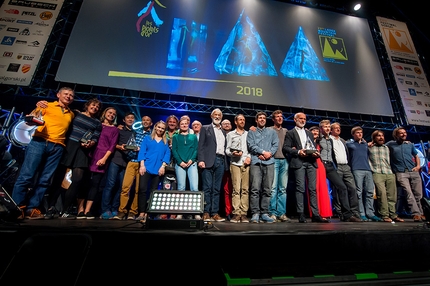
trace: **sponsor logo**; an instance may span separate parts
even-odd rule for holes
[[[36,30],[36,31],[31,34],[31,35],[36,36],[44,36],[44,34],[42,30]]]
[[[429,97],[430,97],[430,93],[426,91],[425,93],[424,91],[424,96]]]
[[[404,67],[404,70],[407,71],[412,71],[412,69],[408,67]]]
[[[420,68],[419,67],[415,67],[414,70],[415,73],[418,74],[422,74],[422,72]]]
[[[40,42],[36,41],[31,42],[28,46],[33,47],[39,47],[40,46]]]
[[[56,10],[58,4],[46,3],[35,1],[14,0],[13,0],[10,0],[8,4],[11,5],[25,7],[38,9],[51,10]]]
[[[412,81],[405,80],[407,81],[404,82],[408,85],[412,85],[413,84]]]
[[[19,14],[19,10],[15,9],[11,9],[7,10],[3,10],[8,14]]]
[[[403,73],[396,73],[397,76],[400,76],[405,77],[405,74]]]
[[[27,54],[18,54],[17,59],[19,60],[23,59],[22,60],[32,61],[34,59],[35,55]]]
[[[417,105],[422,106],[422,102],[420,101],[416,101]]]
[[[19,70],[20,64],[14,63],[10,63],[7,69],[7,71],[12,72],[17,72]]]
[[[0,17],[0,22],[14,23],[16,20],[15,18],[4,17]]]
[[[27,41],[20,40],[16,40],[16,42],[14,43],[19,44],[27,44]]]
[[[9,46],[13,45],[13,44],[15,41],[16,37],[5,36],[2,40],[1,44],[4,45],[9,45]]]
[[[415,78],[415,76],[413,75],[407,74],[406,77],[411,78]]]
[[[33,21],[23,20],[17,20],[17,23],[29,25],[32,25],[33,23]]]
[[[21,15],[28,16],[36,16],[36,13],[31,11],[23,11]]]
[[[31,68],[31,65],[29,64],[24,64],[21,69],[22,72],[25,73],[29,72]]]
[[[417,112],[414,110],[410,110],[408,111],[412,114],[415,114]]]
[[[404,79],[402,78],[397,78],[397,79],[403,86],[404,82]]]
[[[3,53],[3,57],[12,57],[13,53],[13,52],[6,51]]]
[[[20,30],[17,28],[10,27],[6,29],[8,30],[6,31],[11,32],[17,32]]]
[[[430,117],[430,110],[425,110],[426,116],[429,117]]]
[[[46,12],[43,12],[39,15],[40,19],[45,20],[43,21],[49,20],[53,17],[53,13],[49,11],[44,11]]]
[[[417,115],[418,114],[421,114],[421,111],[420,110],[416,110]]]
[[[416,92],[415,89],[411,88],[408,88],[409,94],[412,96],[416,96]]]
[[[1,24],[0,25],[0,31],[2,31],[5,27],[6,29],[7,25]]]
[[[19,34],[20,35],[29,36],[30,34],[30,32],[28,28],[26,28],[22,30]]]
[[[46,24],[46,23],[42,21],[43,22],[39,22],[35,23],[35,25],[43,27],[48,27],[49,25],[50,24]]]
[[[403,70],[403,67],[399,65],[394,66],[395,69]]]

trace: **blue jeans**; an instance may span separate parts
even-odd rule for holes
[[[125,167],[118,165],[113,162],[112,161],[109,165],[106,176],[106,181],[105,186],[102,193],[102,203],[101,207],[102,209],[102,213],[109,211],[118,211],[119,208],[120,194],[121,187],[125,171]]]
[[[287,159],[275,159],[274,168],[274,174],[273,183],[271,191],[271,196],[269,210],[270,214],[280,216],[287,213],[286,212],[287,196],[286,191],[288,180],[288,169],[289,165]]]
[[[269,214],[269,208],[271,196],[271,189],[273,184],[274,170],[274,164],[267,165],[259,164],[254,164],[250,166],[250,207],[252,215],[257,214]]]
[[[176,164],[175,166],[175,170],[177,183],[177,189],[180,191],[184,191],[186,188],[186,181],[187,177],[188,177],[190,189],[192,191],[198,191],[198,182],[199,176],[197,167],[197,163],[195,162],[187,168],[185,169],[180,166]]]
[[[58,166],[63,153],[64,147],[61,145],[46,141],[35,136],[30,142],[26,148],[24,161],[21,168],[20,173],[15,183],[12,194],[12,199],[19,205],[26,205],[28,210],[39,208],[45,193],[51,183],[51,179]],[[33,193],[27,202],[27,193],[29,188],[33,188]],[[37,182],[35,183],[36,176],[38,176]]]
[[[204,206],[204,212],[212,216],[218,213],[219,209],[220,191],[223,175],[225,170],[224,163],[224,158],[220,157],[216,157],[214,164],[211,168],[206,168],[202,170],[202,186],[204,194],[205,205]]]
[[[373,197],[374,189],[374,185],[373,176],[371,171],[363,170],[355,170],[351,172],[353,173],[357,189],[357,195],[359,208],[361,216],[366,216],[369,218],[375,216],[374,209],[374,201]]]

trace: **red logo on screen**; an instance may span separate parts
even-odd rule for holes
[[[394,68],[401,70],[403,70],[403,67],[399,65],[395,65],[397,66],[394,66]]]

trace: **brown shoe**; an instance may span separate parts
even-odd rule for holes
[[[416,222],[422,222],[422,219],[420,215],[414,215],[413,217],[413,221]]]
[[[392,219],[390,218],[383,218],[383,220],[382,218],[383,222],[392,222]]]
[[[354,216],[351,216],[350,218],[345,221],[347,222],[363,222],[363,220]]]
[[[240,223],[241,221],[241,216],[237,214],[235,214],[230,220],[230,222],[235,223]]]
[[[30,219],[44,219],[44,216],[39,209],[35,208],[34,209],[26,211],[25,214],[25,218]]]
[[[426,217],[423,215],[420,216],[422,221],[426,221]]]
[[[212,221],[210,216],[209,213],[204,213],[203,218],[204,221],[209,222],[207,221]]]
[[[404,220],[398,217],[396,217],[392,219],[394,222],[404,222]]]
[[[217,214],[216,214],[212,216],[212,218],[214,221],[221,222],[225,221],[225,218],[223,218]]]
[[[249,220],[246,215],[241,215],[241,222],[244,223],[249,223]]]

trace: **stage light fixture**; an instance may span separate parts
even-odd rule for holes
[[[355,10],[353,11],[357,11],[361,9],[361,4],[357,3],[359,4],[355,4],[353,9]]]
[[[156,190],[151,193],[147,213],[180,214],[203,214],[204,210],[204,196],[203,192],[189,191],[176,191]]]

